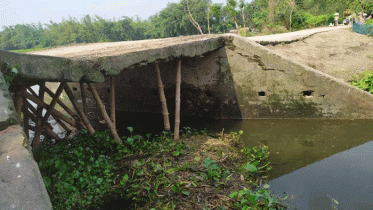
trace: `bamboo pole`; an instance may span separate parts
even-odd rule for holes
[[[111,95],[111,98],[110,96],[111,103],[110,112],[111,116],[111,120],[113,124],[115,130],[116,128],[116,117],[115,110],[116,112],[115,107],[115,88],[114,77],[112,77],[114,76],[110,77],[111,89],[110,88],[111,92],[110,91]]]
[[[67,133],[71,133],[72,130],[60,119],[58,118],[54,118],[59,125],[61,125],[61,126]]]
[[[170,130],[169,116],[166,99],[164,92],[164,86],[162,82],[161,77],[159,66],[159,64],[157,63],[155,64],[156,70],[156,71],[158,82],[158,87],[160,99],[162,106],[162,111],[164,122],[164,127],[166,131]]]
[[[85,89],[84,83],[80,83],[81,99],[82,97],[83,109],[84,112],[87,116],[88,111],[87,110],[87,102],[86,98]]]
[[[57,135],[59,134],[54,133],[53,130],[49,129],[51,128],[46,128],[46,129],[42,131],[42,135],[51,137],[52,139],[61,140],[61,138]],[[30,130],[35,131],[36,129],[35,127],[30,125],[30,129],[29,127]]]
[[[76,113],[75,113],[66,105],[59,99],[58,98],[57,102],[68,114],[76,120],[77,120],[78,122],[79,118]],[[55,97],[55,95],[52,91],[47,88],[46,91],[48,94],[49,95],[53,98]]]
[[[42,131],[41,126],[42,128],[43,109],[44,108],[40,105],[38,105],[36,116],[37,116],[37,121],[34,123],[36,123],[35,128],[35,134],[34,138],[32,142],[32,147],[34,148],[38,147],[38,146],[40,142],[40,136]],[[44,102],[44,96],[45,82],[42,82],[39,86],[39,92],[38,99]]]
[[[48,120],[52,112],[52,110],[54,110],[56,103],[57,105],[57,100],[58,100],[63,90],[66,85],[66,82],[61,82],[57,90],[55,95],[50,104],[48,107],[47,111],[42,121],[42,129],[44,128],[46,123],[48,123]]]
[[[80,117],[85,125],[89,133],[92,135],[96,132],[90,123],[82,108],[77,102],[69,86],[67,84],[65,87],[65,91],[67,94],[75,109],[78,113]]]
[[[175,140],[179,139],[179,135],[180,117],[180,95],[181,77],[181,61],[180,57],[177,61],[177,65],[176,84],[176,89],[175,108],[175,119],[174,136],[174,140]]]
[[[73,119],[76,122],[76,126],[73,127],[79,128],[78,127],[77,123],[78,124],[82,127],[86,129],[86,127],[84,123],[81,120],[78,115],[74,112],[59,99],[58,98],[57,102]],[[48,94],[49,95],[53,98],[55,97],[55,94],[47,88],[45,90]],[[58,119],[59,118],[54,115],[56,114],[52,112],[52,116],[56,119]],[[35,92],[31,89],[28,90],[35,95]],[[71,125],[70,122],[69,124]]]
[[[22,96],[24,104],[23,104],[22,108],[23,116],[23,120],[24,124],[23,125],[25,134],[26,134],[27,139],[29,139],[29,122],[28,109],[26,103],[28,103],[28,102],[25,96],[25,92],[27,92],[27,89],[26,88],[22,90]]]
[[[28,118],[35,122],[37,121],[37,118],[35,112],[36,114],[36,110],[30,103],[26,102],[25,104],[26,108],[28,108],[27,110]],[[47,125],[48,127],[52,129],[53,129],[52,125],[48,124]],[[33,110],[30,108],[34,108],[35,111],[31,111]]]
[[[76,128],[78,127],[77,123],[73,120],[67,117],[60,112],[54,109],[53,111],[52,109],[52,115],[54,118],[58,117],[60,118],[67,123]],[[32,101],[40,106],[41,106],[46,109],[47,109],[48,105],[42,101],[41,101],[36,97],[32,95],[31,94],[26,92],[25,94],[26,98]]]
[[[110,119],[100,98],[97,91],[94,86],[93,83],[88,83],[88,84],[95,99],[98,104],[101,111],[110,130],[112,134],[114,139],[119,143],[122,144],[122,142],[116,131],[114,126]]]

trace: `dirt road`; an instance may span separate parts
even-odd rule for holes
[[[350,26],[338,26],[336,27],[326,27],[309,29],[301,30],[302,31],[291,32],[279,34],[268,35],[260,36],[248,37],[247,39],[258,42],[258,43],[266,45],[267,44],[289,43],[296,41],[303,40],[303,39],[315,34],[328,31],[341,29],[342,28],[347,28]]]
[[[300,41],[288,44],[267,45],[267,47],[275,51],[276,53],[284,55],[294,60],[307,65],[328,74],[341,79],[347,82],[363,72],[369,70],[373,70],[373,37],[368,36],[355,33],[349,28],[339,28],[341,29],[319,33]]]

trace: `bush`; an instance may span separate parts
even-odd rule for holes
[[[324,25],[328,25],[328,24],[333,22],[334,20],[334,16],[333,14],[327,15],[321,15],[315,16],[311,14],[305,12],[304,14],[303,12],[303,18],[305,19],[305,23],[310,26],[315,27]]]

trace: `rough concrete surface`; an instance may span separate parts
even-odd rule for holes
[[[0,131],[1,131],[7,128],[8,126],[13,125],[17,123],[17,120],[16,111],[14,107],[13,101],[9,92],[4,78],[1,72],[0,73]]]
[[[6,130],[0,132],[0,202],[0,209],[3,210],[13,209],[20,210],[45,210],[52,209],[51,203],[38,167],[38,166],[32,156],[28,142],[23,132],[22,128],[18,125],[9,126]]]
[[[0,72],[0,140],[0,209],[3,210],[13,209],[20,210],[26,210],[33,209],[37,210],[52,209],[51,203],[37,164],[33,158],[28,141],[24,134],[23,129],[18,125],[14,125],[17,121],[13,102],[5,82],[4,78]]]
[[[246,41],[243,37],[230,37],[227,44],[228,52],[228,58],[237,92],[237,97],[239,101],[243,118],[251,118],[260,115],[263,117],[279,117],[283,118],[292,117],[320,117],[343,118],[355,119],[356,118],[373,118],[373,97],[372,95],[338,79],[312,68],[278,55],[273,51],[256,43]],[[261,96],[260,92],[264,92],[266,94]]]

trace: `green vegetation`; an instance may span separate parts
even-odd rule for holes
[[[353,85],[372,94],[373,94],[373,71],[366,71],[360,76],[361,77],[352,81],[352,85]]]
[[[183,0],[177,3],[170,3],[161,11],[145,20],[135,17],[123,16],[117,19],[105,19],[97,15],[93,16],[86,15],[79,20],[73,16],[58,23],[51,22],[47,24],[38,23],[26,24],[19,24],[12,26],[3,27],[0,33],[0,49],[9,50],[29,49],[34,48],[41,49],[47,47],[80,43],[107,42],[136,40],[171,37],[208,33],[220,34],[228,32],[233,29],[237,29],[241,35],[267,34],[285,32],[326,25],[332,22],[333,14],[338,11],[343,19],[342,14],[357,13],[361,11],[372,14],[373,8],[373,0],[327,0],[323,1],[315,0],[254,0],[247,4],[244,0],[227,0],[225,4],[213,3],[209,0]],[[251,31],[239,30],[248,27]]]
[[[13,66],[8,65],[7,63],[3,63],[0,67],[0,69],[2,73],[4,78],[5,78],[6,84],[8,86],[8,90],[10,88],[16,76],[17,76],[19,67],[17,65]]]
[[[123,138],[123,144],[119,145],[110,137],[109,132],[98,132],[91,137],[84,129],[79,136],[69,140],[65,140],[55,143],[44,141],[35,155],[52,202],[55,209],[94,209],[105,208],[117,199],[126,199],[130,206],[126,209],[211,209],[215,208],[224,209],[275,209],[287,209],[284,200],[271,194],[268,184],[262,184],[266,172],[270,169],[268,159],[268,148],[264,146],[248,148],[243,145],[240,139],[242,132],[226,134],[222,133],[207,135],[207,131],[193,132],[189,128],[185,128],[180,140],[175,142],[171,132],[165,132],[152,137],[151,133],[144,137],[137,135],[132,135],[133,129],[129,127],[131,135]]]

